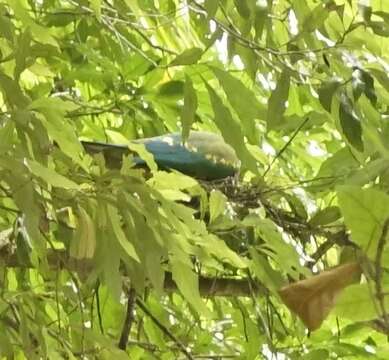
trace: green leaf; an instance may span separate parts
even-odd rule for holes
[[[61,188],[77,190],[81,187],[78,184],[67,178],[57,173],[54,169],[46,167],[39,163],[33,160],[27,160],[27,164],[33,174],[41,178],[47,183],[52,186]]]
[[[321,210],[320,210],[314,214],[314,216],[309,220],[309,224],[314,227],[319,226],[326,225],[331,223],[337,220],[341,217],[340,209],[336,206],[330,206],[326,208]]]
[[[383,192],[373,189],[363,189],[351,186],[340,186],[337,191],[339,206],[343,215],[346,226],[351,232],[351,239],[361,247],[370,257],[374,258],[379,240],[382,234],[383,226],[389,215],[389,196]]]
[[[371,102],[374,107],[377,102],[377,96],[375,90],[374,82],[374,78],[368,72],[358,68],[353,73],[353,77],[354,99],[359,99],[360,93],[364,93]]]
[[[101,20],[101,0],[90,0],[90,5],[96,16],[99,21]]]
[[[19,85],[18,82],[8,76],[0,71],[0,87],[3,91],[5,99],[9,102],[11,106],[15,106],[19,109],[23,109],[27,107],[27,106],[30,101],[28,97],[24,94]]]
[[[201,48],[193,47],[195,48],[188,49],[186,50],[182,53],[178,55],[177,56],[169,65],[170,66],[189,65],[197,63],[199,61],[203,54],[203,50]]]
[[[248,151],[245,145],[244,140],[243,134],[240,126],[234,119],[231,114],[228,108],[224,105],[222,101],[215,91],[206,83],[205,84],[209,94],[214,114],[214,120],[217,126],[221,132],[223,137],[227,143],[231,145],[235,150],[238,156],[243,160],[243,164],[254,173],[257,173],[257,168],[255,159]]]
[[[316,349],[312,351],[311,351],[308,353],[303,355],[300,359],[301,360],[325,360],[329,359],[329,351],[325,349]]]
[[[127,255],[134,259],[135,261],[140,262],[140,260],[133,245],[126,237],[123,231],[121,226],[121,222],[117,208],[109,204],[107,207],[108,214],[112,227],[113,232],[115,235],[118,242]]]
[[[96,233],[95,226],[93,221],[87,212],[81,207],[79,207],[77,213],[78,211],[78,218],[76,230],[74,238],[72,240],[69,253],[70,253],[70,256],[76,259],[90,259],[94,257],[96,246]]]
[[[0,14],[0,34],[6,39],[10,42],[12,43],[14,38],[15,31],[13,23],[11,22],[9,18],[2,14]]]
[[[355,158],[352,153],[349,147],[345,147],[333,153],[333,155],[327,159],[322,163],[318,172],[315,178],[315,182],[309,187],[310,191],[327,191],[332,189],[334,185],[344,183],[347,179],[350,174],[358,168],[360,164]]]
[[[27,66],[30,65],[27,61],[31,53],[30,51],[31,35],[29,30],[26,30],[25,32],[21,34],[18,38],[18,45],[17,50],[15,56],[15,62],[14,77],[15,79],[19,79],[20,74],[24,71]]]
[[[298,278],[300,273],[306,273],[306,269],[301,266],[299,262],[299,258],[293,246],[285,242],[282,237],[275,224],[270,219],[263,219],[253,214],[254,215],[249,215],[244,219],[243,224],[246,225],[256,226],[256,230],[264,243],[260,248],[261,252],[274,260],[278,265],[278,267],[294,278]]]
[[[25,26],[30,28],[34,38],[39,42],[41,42],[45,44],[49,44],[57,47],[58,45],[57,41],[51,36],[49,29],[37,24],[30,15],[27,9],[21,1],[22,0],[8,0],[7,2],[9,6],[11,6],[14,12],[16,17],[20,19]]]
[[[180,190],[185,189],[189,189],[198,186],[198,182],[193,178],[177,172],[157,171],[153,176],[153,177],[148,180],[147,183],[160,190],[173,189]]]
[[[353,111],[350,104],[350,99],[345,98],[341,101],[339,111],[339,118],[342,131],[349,143],[353,146],[359,151],[363,152],[364,146],[362,139],[362,127],[360,121],[356,115]]]
[[[360,111],[359,113],[362,117],[363,121],[363,129],[364,137],[369,140],[370,144],[374,146],[375,150],[379,152],[385,159],[389,160],[389,148],[386,140],[383,136],[379,128],[381,127],[382,120],[382,116],[380,112],[373,106],[366,96],[362,95],[358,100],[358,107]]]
[[[225,241],[222,240],[215,236],[210,234],[211,235],[203,236],[198,238],[196,244],[202,246],[209,254],[213,255],[218,259],[223,262],[227,263],[237,268],[243,268],[241,269],[247,268],[247,263],[245,258],[241,257],[228,247]]]
[[[388,24],[384,21],[370,21],[369,20],[368,25],[373,31],[376,34],[383,37],[388,37],[389,35],[389,28]]]
[[[327,6],[323,3],[319,3],[306,18],[303,23],[302,26],[302,30],[306,32],[311,32],[321,27],[329,15],[329,12]]]
[[[195,120],[196,110],[198,105],[196,92],[193,86],[191,79],[185,74],[184,98],[184,105],[181,113],[182,133],[182,138],[185,143],[188,138],[191,127]]]
[[[127,145],[129,149],[137,153],[144,160],[151,171],[154,172],[158,170],[158,167],[154,159],[154,157],[151,153],[147,151],[144,144],[136,143],[132,142],[128,142]]]
[[[254,249],[254,248],[250,248],[250,254],[252,259],[252,263],[250,267],[253,271],[256,277],[268,288],[273,292],[276,293],[283,283],[283,280],[281,274],[272,268],[266,258]]]
[[[59,146],[61,150],[78,164],[82,166],[87,171],[87,165],[82,161],[81,156],[83,149],[76,135],[75,130],[71,123],[69,123],[65,116],[68,111],[74,110],[74,104],[57,98],[38,98],[31,103],[28,108],[37,111],[43,115],[38,117],[44,127],[46,128],[49,135]]]
[[[13,346],[11,341],[12,337],[7,333],[7,328],[2,325],[0,327],[0,342],[2,345],[0,348],[0,356],[8,358],[12,358],[14,354],[14,346]]]
[[[234,3],[238,12],[240,16],[247,20],[249,19],[250,15],[250,9],[247,3],[247,0],[234,0]]]
[[[11,120],[7,120],[1,125],[0,126],[0,152],[4,152],[4,153],[12,148],[12,146],[15,142],[14,137],[15,131],[15,127],[14,122],[10,121]]]
[[[198,278],[197,274],[193,271],[192,266],[193,266],[191,261],[187,254],[180,249],[175,245],[171,247],[172,253],[170,257],[171,266],[173,278],[174,282],[176,283],[178,288],[186,300],[195,308],[198,313],[206,316],[210,316],[210,312],[202,300],[200,296]]]
[[[181,98],[183,94],[185,85],[184,82],[176,80],[172,80],[161,85],[159,89],[158,90],[158,95],[166,97],[177,97]]]
[[[255,120],[258,115],[258,110],[261,106],[259,101],[256,98],[253,92],[246,87],[241,81],[226,71],[223,71],[217,68],[212,68],[213,72],[218,79],[232,107],[237,114],[243,126],[244,133],[252,144],[258,144],[258,132],[256,128]]]
[[[12,200],[25,216],[23,223],[23,227],[26,231],[32,241],[34,248],[38,253],[39,256],[45,256],[46,243],[39,229],[42,213],[42,209],[38,204],[33,184],[27,166],[20,162],[15,160],[6,154],[4,158],[0,156],[0,168],[8,170],[8,174],[3,172],[2,177],[9,185],[12,194]]]
[[[224,213],[226,208],[227,200],[226,196],[218,190],[212,190],[210,194],[209,202],[210,216],[210,223],[213,223],[218,217]]]
[[[387,92],[389,92],[389,78],[387,72],[372,68],[368,70],[370,74],[372,74],[376,80],[380,83]]]
[[[120,271],[121,261],[121,246],[116,242],[111,240],[115,238],[115,235],[111,227],[107,226],[99,228],[96,234],[97,240],[97,245],[95,259],[95,263],[102,272],[102,281],[106,286],[115,301],[119,303],[122,292],[122,275]],[[106,323],[106,316],[104,319]]]
[[[342,318],[346,318],[355,321],[365,321],[373,319],[378,316],[377,311],[377,307],[375,302],[372,298],[371,285],[366,283],[360,284],[352,285],[342,291],[337,300],[335,308],[333,310],[333,315],[338,316]],[[361,309],[361,311],[357,311],[354,309]],[[386,302],[388,305],[388,301],[386,297]]]
[[[204,3],[204,7],[206,10],[208,14],[208,18],[213,18],[216,14],[219,4],[219,0],[205,0]]]
[[[332,81],[326,82],[322,85],[318,91],[319,99],[319,100],[322,105],[324,109],[331,113],[331,110],[332,98],[338,88],[339,88],[340,84],[338,81],[334,80]]]
[[[268,105],[267,120],[268,129],[271,130],[278,128],[282,125],[283,119],[283,115],[286,109],[286,101],[288,100],[290,81],[290,77],[289,72],[286,70],[282,72],[277,81],[277,84],[275,89],[272,93],[268,101]]]

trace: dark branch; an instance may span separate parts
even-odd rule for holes
[[[268,294],[268,289],[258,282],[250,284],[248,279],[218,278],[199,276],[199,290],[201,295],[205,297],[214,296],[212,297],[221,296],[226,297],[233,296],[250,297],[253,290],[256,295],[263,295]],[[49,250],[47,256],[47,260],[51,268],[60,270],[63,269],[71,270],[81,266],[82,265],[71,260],[65,250]],[[9,253],[8,248],[6,247],[0,250],[0,267],[8,267],[31,268],[34,266],[30,263],[22,262],[15,253]],[[173,281],[171,272],[166,272],[165,277],[164,288],[166,292],[174,292],[178,291],[177,284]]]
[[[384,223],[381,235],[378,242],[376,255],[375,262],[375,276],[376,298],[377,298],[379,307],[382,313],[381,315],[383,324],[385,325],[384,328],[388,330],[389,328],[389,323],[388,314],[386,309],[384,296],[386,295],[383,293],[382,284],[382,268],[381,264],[382,260],[383,252],[386,241],[389,225],[389,217]],[[386,333],[389,334],[389,332]]]
[[[128,341],[131,330],[132,325],[135,318],[134,313],[136,298],[136,292],[135,290],[132,286],[129,290],[128,294],[127,307],[126,317],[123,326],[119,343],[118,345],[119,349],[124,350],[125,352],[127,345]]]

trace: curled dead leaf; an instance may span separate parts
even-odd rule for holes
[[[279,294],[282,300],[288,308],[300,318],[310,331],[317,330],[335,305],[336,299],[342,290],[349,285],[358,281],[362,272],[360,265],[357,263],[349,263],[323,272],[319,274],[283,287],[279,290]]]

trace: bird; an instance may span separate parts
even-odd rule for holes
[[[201,180],[213,181],[235,176],[239,173],[240,163],[235,151],[220,135],[205,131],[191,131],[186,141],[183,141],[182,134],[178,132],[152,137],[128,141],[135,144],[143,144],[148,152],[152,154],[157,165],[160,170],[176,170],[184,174],[195,178]],[[132,153],[127,144],[114,144],[90,141],[81,141],[86,152],[90,154],[103,153],[108,168],[120,168],[123,156]],[[136,166],[145,167],[147,162],[138,155],[134,154],[133,160]]]

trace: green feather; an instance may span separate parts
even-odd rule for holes
[[[132,141],[136,143],[144,144],[145,148],[153,155],[155,161],[161,169],[174,169],[186,174],[200,179],[215,180],[235,175],[239,169],[240,163],[232,147],[224,142],[223,138],[216,134],[200,131],[192,131],[189,136],[185,144],[182,143],[182,138],[180,133],[173,133],[155,137],[142,139]],[[87,152],[92,153],[103,152],[108,166],[115,167],[120,167],[122,156],[129,152],[127,145],[119,145],[90,142],[83,142],[83,145]],[[138,156],[134,156],[134,162],[140,166],[144,166],[146,162]]]

